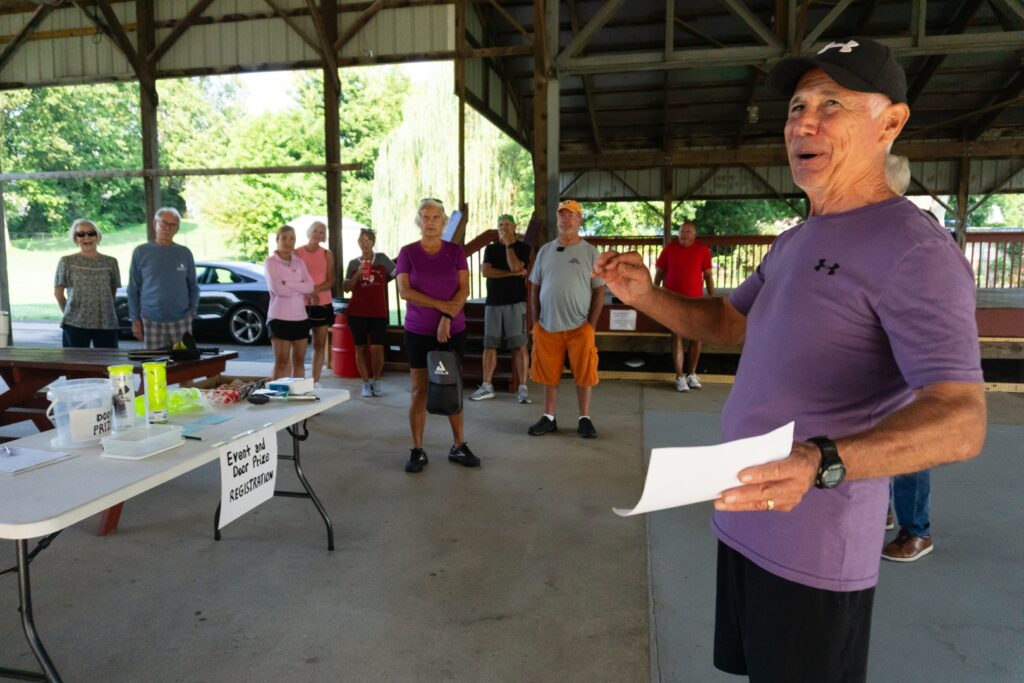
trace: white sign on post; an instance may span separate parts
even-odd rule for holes
[[[277,461],[277,445],[276,430],[268,428],[235,440],[221,447],[220,459],[222,488],[219,528],[223,527],[274,496]]]
[[[637,326],[637,311],[634,309],[613,309],[609,311],[609,330],[614,331],[635,331]]]

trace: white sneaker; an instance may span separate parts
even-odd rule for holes
[[[361,398],[369,398],[373,396],[373,395],[370,383],[363,383],[360,394]]]
[[[528,393],[528,389],[526,385],[520,385],[518,389],[516,398],[518,403],[523,404],[530,404],[531,400]]]
[[[382,395],[380,380],[376,379],[370,381],[370,385],[372,396],[377,397]]]
[[[697,375],[691,372],[686,378],[686,382],[689,388],[696,389],[702,389],[702,385]]]
[[[493,385],[487,382],[483,383],[469,396],[470,400],[478,401],[488,399],[493,399],[495,396]]]
[[[688,392],[690,388],[689,387],[686,378],[682,376],[677,376],[675,380],[675,387],[678,392]]]

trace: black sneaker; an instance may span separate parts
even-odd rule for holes
[[[553,419],[550,419],[545,415],[533,425],[528,428],[528,434],[537,436],[557,431],[557,421]]]
[[[579,419],[577,432],[581,438],[597,438],[597,431],[589,417],[583,417]]]
[[[457,463],[467,467],[476,467],[480,466],[481,461],[469,448],[466,442],[458,446],[452,446],[449,453],[448,458],[450,462]]]
[[[408,461],[405,466],[405,471],[409,473],[417,473],[422,471],[423,467],[428,464],[428,456],[422,448],[414,448],[410,450],[410,456]]]

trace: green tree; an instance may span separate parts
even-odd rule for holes
[[[717,235],[745,235],[768,234],[776,232],[775,225],[780,222],[794,224],[799,217],[789,203],[779,200],[709,200],[700,203],[693,217],[701,233]],[[795,205],[798,200],[792,200]]]
[[[98,85],[42,88],[4,92],[0,101],[2,168],[10,173],[63,170],[132,169],[141,165],[141,144],[137,85],[117,83]],[[142,179],[115,178],[111,179],[91,179],[24,181],[9,185],[5,192],[11,236],[40,232],[60,232],[77,217],[88,217],[99,222],[107,231],[125,224],[141,222],[144,211]]]

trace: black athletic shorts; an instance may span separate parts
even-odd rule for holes
[[[421,335],[406,331],[404,337],[404,346],[408,361],[411,369],[423,369],[427,367],[426,362],[428,353],[441,347],[435,335]],[[452,335],[447,344],[447,348],[457,353],[460,357],[464,357],[465,349],[466,333],[464,331]]]
[[[307,314],[312,328],[332,325],[333,320],[333,305],[311,305],[306,307]]]
[[[716,668],[736,675],[747,675],[752,683],[787,683],[809,681],[817,683],[853,683],[865,681],[866,677],[874,588],[849,592],[835,592],[810,587],[781,578],[759,567],[739,553],[719,541],[718,554],[714,664]]]
[[[366,345],[368,338],[371,345],[383,346],[385,343],[385,334],[387,327],[387,318],[381,317],[347,316],[347,321],[352,333],[355,345],[360,346]]]
[[[308,338],[310,331],[310,323],[308,319],[297,321],[281,320],[273,319],[269,321],[271,337],[286,341],[296,341]]]

